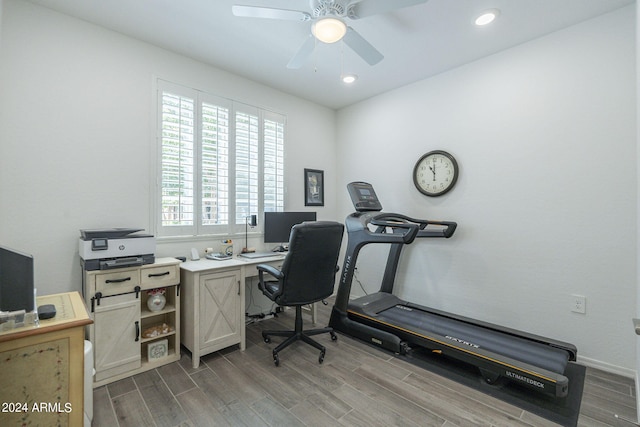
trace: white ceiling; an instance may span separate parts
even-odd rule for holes
[[[370,66],[341,42],[332,45],[318,44],[311,58],[302,68],[295,70],[287,69],[286,65],[310,33],[310,23],[237,17],[231,14],[231,5],[240,4],[309,11],[309,0],[29,0],[35,3],[187,56],[294,95],[337,109],[401,86],[420,80],[632,3],[635,0],[431,0],[425,3],[388,13],[347,22],[386,57],[376,65]],[[479,12],[495,7],[501,11],[500,18],[488,27],[477,27],[472,23]],[[348,87],[339,80],[341,72],[358,74],[359,79]]]

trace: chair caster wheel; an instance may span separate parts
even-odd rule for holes
[[[320,364],[322,364],[325,356],[325,352],[324,350],[322,351],[321,352],[318,360]]]
[[[332,341],[336,341],[337,340],[337,336],[334,332],[330,332],[331,339]]]
[[[270,337],[266,336],[263,336],[263,339],[265,343],[270,343],[271,341]]]
[[[273,357],[275,366],[278,367],[280,363],[279,358],[280,357],[276,354],[274,354]]]

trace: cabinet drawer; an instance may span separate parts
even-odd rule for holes
[[[175,285],[180,282],[179,275],[179,265],[164,265],[141,269],[140,273],[141,277],[142,289],[148,289]]]
[[[101,292],[103,296],[111,295],[130,292],[134,292],[136,286],[140,286],[140,274],[138,269],[119,269],[113,272],[96,274],[96,292]]]

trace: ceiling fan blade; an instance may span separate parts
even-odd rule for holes
[[[309,36],[302,45],[298,51],[290,61],[287,65],[287,68],[292,69],[297,69],[301,67],[306,61],[314,50],[315,49],[316,41],[315,37],[310,33]]]
[[[311,19],[311,15],[305,12],[293,10],[279,9],[242,5],[232,5],[232,13],[236,16],[244,17],[261,18],[286,20],[303,21],[307,21]]]
[[[356,53],[370,65],[374,65],[381,61],[384,57],[384,56],[351,27],[348,27],[347,32],[343,38],[343,41]]]
[[[392,1],[386,0],[363,0],[359,2],[350,4],[348,8],[348,16],[352,19],[358,19],[378,14],[389,12],[393,10],[399,9],[420,4],[425,3],[429,0],[396,0]]]

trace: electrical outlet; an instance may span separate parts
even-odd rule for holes
[[[571,311],[577,313],[586,314],[586,296],[576,295],[575,294],[570,297],[572,297],[571,304]]]

